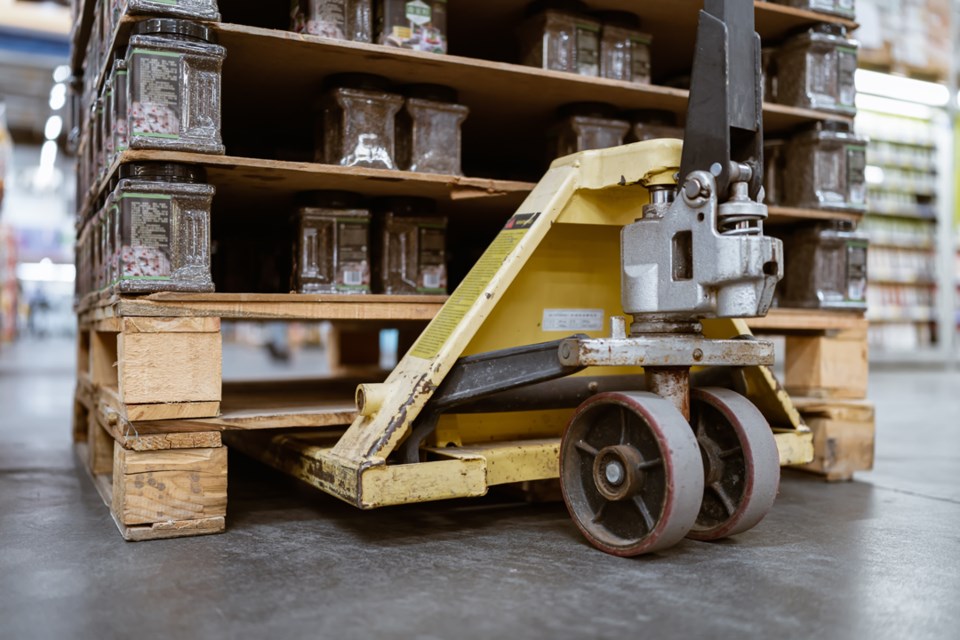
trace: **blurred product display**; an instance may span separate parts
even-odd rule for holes
[[[789,105],[832,112],[847,115],[854,115],[856,111],[854,73],[857,67],[857,41],[847,37],[845,28],[841,25],[823,23],[792,37],[779,47],[773,55],[767,73],[774,73],[776,77],[771,97],[778,102]]]
[[[616,117],[617,111],[614,106],[601,103],[571,103],[558,109],[558,120],[548,134],[548,158],[552,159],[580,151],[607,148],[622,145],[630,127],[630,122]]]
[[[384,45],[432,53],[443,54],[447,53],[447,0],[378,0],[376,20],[377,42]]]
[[[851,222],[835,221],[794,227],[789,234],[783,235],[785,272],[784,278],[778,287],[778,301],[781,306],[790,307],[849,310],[861,312],[867,309],[868,235],[856,230]]]

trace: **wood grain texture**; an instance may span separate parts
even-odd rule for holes
[[[814,444],[814,461],[799,468],[822,475],[829,481],[852,479],[854,472],[873,469],[875,440],[875,413],[873,404],[867,401],[826,400],[805,398],[795,400],[813,434]]]
[[[120,333],[118,339],[118,369],[120,398],[124,404],[140,404],[200,402],[220,401],[221,392],[221,337],[219,333]]]
[[[189,318],[177,317],[173,318],[153,317],[123,317],[121,321],[120,330],[124,333],[203,333],[220,331],[220,318],[202,317]]]
[[[119,523],[125,526],[219,517],[225,516],[227,500],[227,450],[223,447],[140,452],[127,450],[115,442],[112,510]]]
[[[744,319],[754,333],[820,333],[828,331],[866,330],[868,322],[862,313],[854,312],[788,308],[772,308],[765,317]]]
[[[831,336],[787,336],[784,386],[790,395],[836,398],[862,399],[866,397],[869,371],[866,332],[850,331]]]

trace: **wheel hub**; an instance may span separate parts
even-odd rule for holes
[[[606,447],[600,450],[594,461],[593,469],[594,481],[598,491],[606,500],[617,501],[628,499],[636,493],[642,484],[643,474],[639,467],[643,463],[643,459],[639,451],[631,445],[619,444]]]

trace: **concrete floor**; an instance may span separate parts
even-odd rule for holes
[[[960,372],[879,372],[871,378],[871,396],[878,406],[877,470],[851,483],[828,485],[800,473],[786,473],[774,511],[756,529],[724,543],[687,542],[654,557],[618,559],[593,550],[578,536],[562,505],[524,506],[492,499],[361,512],[238,456],[231,458],[227,533],[217,536],[137,543],[123,542],[89,478],[71,451],[69,422],[73,385],[72,342],[6,345],[0,353],[0,638],[175,637],[513,638],[518,637],[713,637],[954,638],[960,617]],[[256,360],[260,355],[235,354],[229,358]]]

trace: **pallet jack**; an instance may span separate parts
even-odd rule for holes
[[[765,316],[783,270],[781,241],[764,235],[760,50],[751,0],[708,0],[700,13],[684,142],[663,139],[576,154],[556,160],[384,383],[360,384],[356,397],[359,416],[332,446],[308,447],[300,459],[316,486],[361,508],[482,495],[493,485],[558,479],[572,520],[591,544],[608,553],[630,556],[666,549],[686,537],[710,541],[743,532],[757,524],[771,508],[778,490],[780,465],[808,462],[813,456],[809,432],[766,366],[773,364],[773,344],[752,337],[742,318]]]

